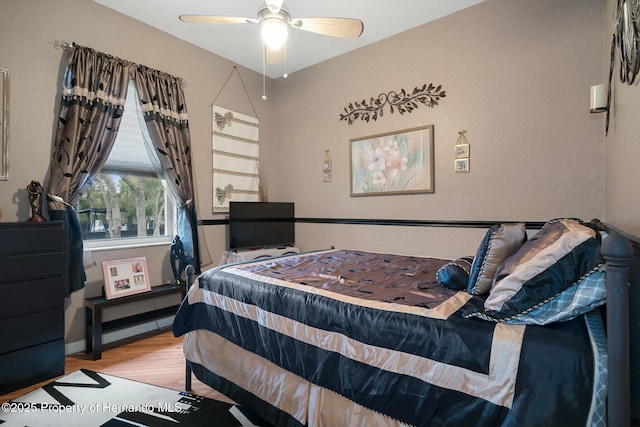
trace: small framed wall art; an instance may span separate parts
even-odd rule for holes
[[[470,151],[468,142],[465,144],[459,144],[455,145],[455,158],[457,159],[470,157],[469,154]]]
[[[329,154],[329,150],[325,150],[325,157],[323,161],[323,181],[325,182],[329,182],[331,181],[332,173],[332,161]]]
[[[470,146],[467,139],[465,135],[467,131],[466,130],[462,130],[458,132],[459,136],[454,148],[454,169],[455,173],[468,173],[469,171]]]
[[[329,152],[329,150],[325,150],[325,157],[323,161],[323,170],[326,171],[331,171],[332,169],[332,161]]]
[[[469,172],[469,159],[467,158],[462,158],[460,159],[456,159],[455,162],[455,172],[458,173],[465,173]]]
[[[125,296],[146,292],[151,290],[146,258],[140,257],[138,258],[133,258],[103,262],[103,269],[105,288],[105,295],[108,300]]]

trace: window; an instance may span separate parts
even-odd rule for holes
[[[142,114],[134,83],[130,80],[122,119],[115,143],[107,161],[93,183],[81,196],[76,206],[82,229],[85,243],[89,247],[139,244],[170,241],[175,232],[176,203],[174,197],[163,179],[158,178],[156,171],[159,167],[159,162],[152,151],[146,147],[152,145]]]

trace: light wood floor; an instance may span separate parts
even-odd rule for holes
[[[185,361],[182,349],[182,338],[175,338],[170,330],[163,330],[120,343],[116,346],[112,345],[103,346],[102,359],[95,361],[91,360],[91,356],[80,353],[67,356],[65,362],[65,374],[70,373],[82,368],[126,378],[176,390],[184,390],[185,378]],[[191,393],[202,396],[230,402],[226,397],[200,382],[192,375],[192,388]],[[53,380],[52,379],[41,383],[0,396],[0,403],[16,398]]]

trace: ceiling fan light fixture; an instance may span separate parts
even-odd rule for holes
[[[275,14],[279,12],[282,7],[284,1],[282,0],[266,0],[266,5],[270,12]]]
[[[278,17],[268,17],[261,21],[261,36],[264,42],[270,49],[277,50],[283,47],[287,39],[288,35],[287,23]]]

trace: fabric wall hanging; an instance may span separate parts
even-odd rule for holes
[[[229,201],[259,201],[259,119],[213,105],[212,107],[213,123],[212,141],[213,151],[213,213],[229,213]]]

